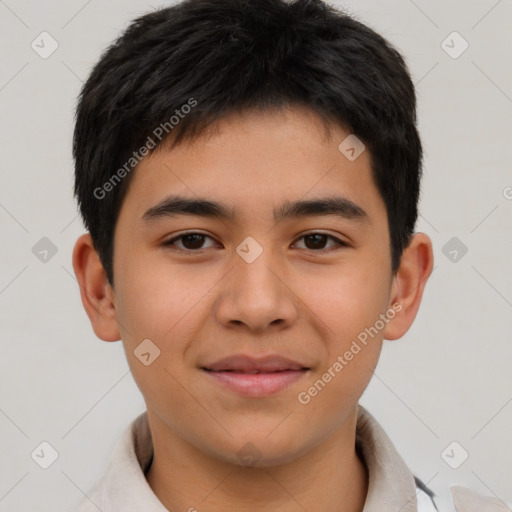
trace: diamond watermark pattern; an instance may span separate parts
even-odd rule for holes
[[[151,365],[160,355],[160,349],[149,339],[145,339],[136,347],[134,351],[134,355],[146,366]]]
[[[339,150],[348,160],[353,161],[357,159],[361,155],[365,149],[364,143],[354,134],[351,134],[343,140],[338,147]]]
[[[456,469],[460,467],[468,458],[470,454],[456,441],[452,441],[441,453],[441,457],[452,469]]]
[[[57,253],[58,249],[56,245],[47,237],[42,237],[32,248],[32,252],[42,263],[46,263]]]
[[[47,469],[57,460],[58,456],[58,452],[54,449],[52,445],[46,441],[42,441],[31,453],[31,458],[43,469]]]
[[[263,250],[261,246],[253,237],[249,236],[243,240],[241,244],[236,248],[236,252],[248,263],[252,263],[262,254]]]
[[[31,44],[31,48],[43,59],[47,59],[56,51],[59,46],[58,42],[47,32],[43,31],[33,40]]]
[[[262,458],[262,454],[258,448],[252,443],[248,442],[237,452],[237,456],[242,464],[247,465],[254,466]]]
[[[441,48],[453,59],[457,59],[466,51],[469,46],[468,42],[456,31],[452,31],[441,43]]]
[[[457,263],[468,251],[467,247],[458,237],[453,237],[442,247],[442,251],[448,259],[454,263]]]

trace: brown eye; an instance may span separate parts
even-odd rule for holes
[[[334,241],[334,247],[338,246],[344,246],[348,245],[335,237],[322,233],[310,233],[303,236],[297,240],[301,240],[304,239],[306,248],[307,249],[315,251],[325,251],[330,249],[329,247],[325,247],[327,242],[330,240]]]
[[[175,237],[163,243],[164,246],[175,246],[177,249],[185,251],[199,251],[208,247],[202,247],[206,239],[214,240],[210,236],[200,233],[186,233]],[[181,241],[181,246],[175,242]]]
[[[200,249],[204,242],[205,237],[204,235],[196,234],[189,234],[182,237],[183,243],[183,245],[188,249]]]
[[[325,235],[319,234],[311,234],[313,235],[308,235],[304,237],[306,242],[306,246],[310,249],[323,249],[329,237]]]

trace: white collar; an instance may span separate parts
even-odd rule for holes
[[[146,410],[135,418],[125,430],[115,449],[103,478],[96,483],[82,503],[77,512],[97,512],[98,508],[103,512],[133,512],[143,510],[147,512],[168,512],[146,481],[145,474],[151,462],[153,453],[153,444]],[[414,477],[394,447],[391,441],[375,419],[362,406],[358,406],[358,416],[356,434],[356,445],[368,468],[369,474],[369,484],[367,497],[363,512],[417,512],[417,490]],[[428,505],[423,510],[428,511],[436,509]]]

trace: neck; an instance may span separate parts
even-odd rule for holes
[[[233,464],[208,455],[178,436],[157,416],[148,411],[154,447],[154,457],[146,476],[147,482],[167,510],[213,512],[255,512],[263,509],[267,512],[297,512],[307,510],[322,510],[326,512],[362,512],[368,488],[368,475],[364,463],[359,459],[355,447],[356,412],[336,431],[303,456],[285,464],[262,467],[249,467]]]

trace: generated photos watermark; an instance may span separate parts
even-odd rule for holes
[[[157,126],[147,138],[145,143],[136,151],[133,152],[131,157],[100,187],[96,187],[93,192],[94,197],[99,200],[104,199],[108,193],[112,191],[140,162],[153,149],[167,136],[194,107],[198,104],[197,100],[191,97],[188,101],[179,108],[175,110],[173,115],[166,121]]]
[[[368,343],[372,339],[380,333],[385,327],[403,308],[402,303],[395,303],[384,313],[380,314],[379,319],[370,327],[366,328],[358,334],[357,339],[353,340],[348,350],[342,355],[338,356],[336,360],[318,380],[310,387],[305,391],[298,393],[298,402],[304,405],[309,404],[312,398],[316,396],[325,388],[327,384],[341,372]]]

